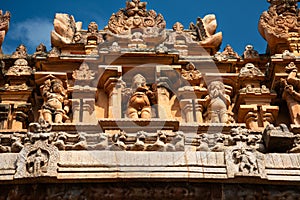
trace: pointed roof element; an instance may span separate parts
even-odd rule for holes
[[[118,34],[127,34],[131,33],[131,30],[137,28],[141,28],[156,27],[162,29],[166,28],[166,23],[162,15],[157,13],[153,10],[146,11],[146,7],[147,3],[145,2],[140,2],[140,0],[132,0],[126,2],[126,8],[124,9],[120,9],[117,13],[113,13],[108,23],[107,29],[113,33]]]
[[[269,50],[272,55],[279,53],[280,55],[284,50],[288,50],[299,55],[299,51],[300,51],[299,47],[300,41],[299,42],[300,30],[300,26],[299,21],[300,19],[298,5],[298,0],[267,0],[271,4],[268,10],[261,15],[258,27],[260,33],[264,39],[268,42]]]

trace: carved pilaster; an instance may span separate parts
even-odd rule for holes
[[[72,104],[73,119],[73,123],[81,122],[80,121],[80,110],[81,104],[80,99],[73,99],[71,100]]]
[[[158,111],[158,115],[160,119],[168,119],[172,118],[170,104],[170,92],[164,87],[158,87],[157,90],[157,95]]]
[[[122,88],[124,88],[124,82],[117,78],[110,78],[105,82],[104,87],[105,90],[108,95],[109,99],[108,116],[108,118],[122,118],[122,106],[124,107],[127,105],[122,105]]]
[[[180,101],[180,106],[182,110],[184,117],[182,118],[184,118],[186,123],[190,123],[194,122],[194,115],[193,110],[194,112],[193,105],[193,101],[190,99],[184,99]]]
[[[82,122],[86,123],[90,123],[97,122],[95,112],[95,99],[83,99],[82,110]]]
[[[203,123],[204,122],[203,117],[203,112],[205,100],[201,99],[196,99],[195,102],[194,106],[195,108],[195,117],[196,117],[195,121],[199,123]]]

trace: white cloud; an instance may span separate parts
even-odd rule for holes
[[[8,39],[15,41],[12,43],[19,42],[16,47],[20,44],[22,43],[23,44],[27,47],[28,51],[32,51],[34,52],[36,47],[41,43],[45,44],[47,48],[47,50],[49,50],[51,46],[50,41],[50,33],[52,29],[53,31],[53,24],[51,20],[40,18],[31,18],[33,19],[28,19],[22,22],[18,22],[14,24],[11,21],[10,26],[10,28],[7,34]],[[28,52],[31,53],[33,52]]]

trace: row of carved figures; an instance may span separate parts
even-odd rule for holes
[[[270,103],[262,106],[262,111],[267,110],[270,111],[262,113],[263,117],[262,121],[266,121],[263,127],[270,123],[274,123],[279,108],[275,105],[270,105],[272,99],[276,98],[276,93],[260,83],[265,79],[265,75],[256,67],[250,63],[241,68],[238,76],[240,84],[240,87],[238,99],[234,99],[235,107],[232,107],[233,98],[229,95],[228,90],[234,90],[231,86],[225,84],[221,81],[217,80],[209,82],[207,88],[199,85],[199,80],[203,79],[203,75],[191,63],[181,70],[181,77],[191,84],[187,86],[183,86],[173,89],[173,93],[176,94],[176,90],[185,92],[190,91],[194,93],[194,97],[176,96],[179,102],[179,108],[185,122],[193,122],[190,118],[197,110],[199,119],[194,120],[195,122],[206,123],[221,123],[244,122],[253,119],[258,118],[260,114],[254,112],[260,109],[252,107],[258,104],[249,100],[247,105],[238,100],[248,96],[252,98],[269,98]],[[125,82],[121,80],[120,101],[122,102],[120,108],[126,118],[138,119],[160,118],[155,109],[163,109],[157,107],[159,95],[158,88],[165,88],[164,84],[155,83],[150,85],[142,74],[136,73],[133,77],[129,87],[127,87]],[[40,118],[50,123],[62,123],[66,121],[71,122],[70,116],[74,107],[74,99],[70,98],[71,95],[66,85],[61,79],[50,74],[44,77],[44,81],[39,86],[40,92],[43,102],[39,110]],[[286,78],[282,78],[278,84],[279,88],[276,92],[282,99],[286,101],[288,106],[291,120],[293,124],[299,125],[300,121],[298,113],[300,97],[300,79],[297,74],[298,70],[294,62],[290,62],[286,67]],[[28,99],[34,89],[26,85],[31,76],[33,71],[25,59],[17,59],[14,66],[10,67],[4,74],[10,82],[3,87],[3,92],[9,92],[13,95],[18,94],[17,91],[28,91]],[[28,103],[19,104],[13,108],[6,106],[5,101],[11,101],[9,96],[3,94],[1,109],[2,120],[6,118],[8,114],[15,110],[17,118],[25,123],[31,122],[29,117],[30,105]],[[84,63],[79,70],[73,71],[73,78],[79,81],[89,81],[95,78],[95,72],[89,69],[88,65]],[[74,89],[88,91],[92,91],[90,86],[84,85],[75,86]],[[195,89],[200,87],[202,93],[202,97],[197,97]],[[92,102],[91,107],[95,107],[95,96]],[[247,112],[249,115],[242,116],[242,112]],[[166,87],[163,91],[171,93]],[[168,105],[158,105],[166,108]],[[245,123],[251,128],[249,124]]]
[[[226,150],[238,147],[243,148],[250,149],[264,153],[269,152],[291,152],[296,153],[300,152],[299,140],[299,136],[295,135],[289,131],[286,125],[282,124],[278,127],[270,125],[265,128],[263,133],[254,132],[244,127],[233,127],[228,133],[214,132],[200,133],[193,137],[185,135],[183,131],[159,130],[156,133],[152,132],[139,131],[134,133],[132,131],[128,133],[122,130],[108,131],[105,133],[100,133],[53,131],[51,129],[51,125],[44,121],[37,123],[31,123],[28,133],[20,133],[0,134],[0,153],[19,153],[27,144],[34,144],[39,141],[54,145],[60,150],[64,151],[73,150],[96,150],[119,151],[186,151],[184,150],[193,151],[224,152]],[[284,145],[270,140],[276,141],[276,137],[281,137]]]

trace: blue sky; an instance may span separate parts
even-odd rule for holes
[[[9,30],[2,47],[5,54],[10,54],[15,50],[18,45],[22,43],[26,45],[30,54],[34,52],[37,45],[42,42],[46,45],[48,50],[50,50],[50,32],[53,28],[53,21],[55,13],[65,13],[73,15],[76,21],[83,21],[83,29],[87,29],[88,24],[92,21],[96,21],[100,30],[106,25],[112,13],[116,12],[121,8],[125,7],[126,0],[65,0],[45,0],[41,1],[33,0],[28,1],[20,0],[2,0],[0,4],[0,9],[11,12],[11,21]],[[148,0],[147,10],[153,9],[162,14],[167,22],[167,28],[171,28],[175,22],[180,21],[187,30],[190,22],[196,22],[197,17],[203,17],[207,14],[216,14],[218,26],[217,31],[223,33],[223,41],[220,51],[222,51],[227,44],[230,44],[238,54],[242,54],[247,44],[252,44],[259,53],[265,53],[267,43],[260,35],[257,28],[260,15],[264,11],[268,9],[269,5],[266,0],[177,0]]]

